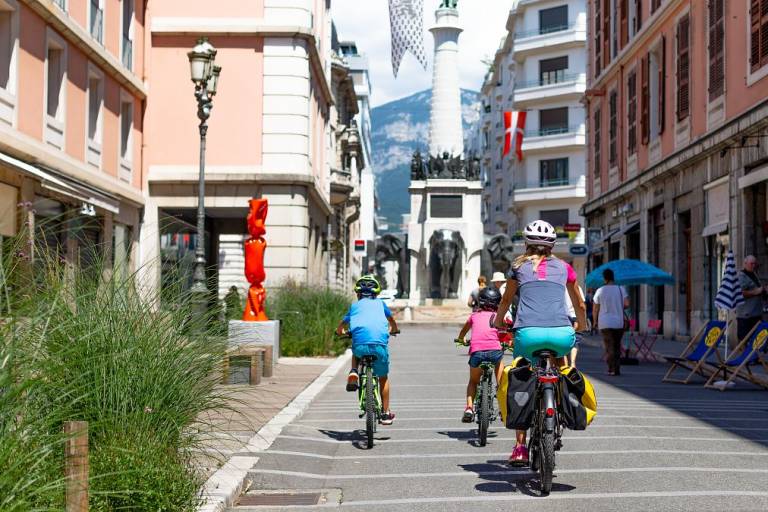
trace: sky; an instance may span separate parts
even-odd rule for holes
[[[372,105],[377,106],[431,87],[433,51],[433,38],[428,30],[434,23],[434,12],[440,4],[440,0],[424,0],[424,41],[430,67],[425,71],[410,52],[406,53],[400,67],[398,78],[394,78],[392,71],[388,0],[332,0],[331,7],[340,40],[353,40],[357,43],[358,51],[368,55],[372,87]],[[461,88],[479,91],[487,68],[482,60],[495,54],[501,39],[506,33],[505,23],[513,0],[459,0],[458,5],[463,32],[460,38],[459,64]]]

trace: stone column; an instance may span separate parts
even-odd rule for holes
[[[457,9],[441,8],[436,11],[436,25],[429,30],[433,33],[435,49],[433,77],[433,93],[431,105],[430,128],[430,154],[435,155],[441,154],[445,151],[460,156],[463,152],[463,131],[461,111],[461,95],[458,68],[458,40],[462,30],[459,26],[459,14]]]

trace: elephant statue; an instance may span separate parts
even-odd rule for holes
[[[375,256],[376,267],[380,276],[383,272],[383,267],[382,263],[386,261],[396,261],[398,264],[397,279],[397,292],[399,298],[408,298],[410,289],[408,249],[404,238],[390,234],[386,234],[377,240]]]
[[[429,241],[430,251],[430,289],[432,298],[457,298],[462,264],[462,257],[464,249],[464,244],[460,232],[444,229],[434,231]]]
[[[497,271],[507,272],[511,267],[515,257],[513,243],[511,239],[508,235],[502,233],[487,237],[481,258],[482,273],[488,276]]]

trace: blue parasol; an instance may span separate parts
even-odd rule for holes
[[[615,278],[615,284],[620,285],[639,285],[644,284],[656,286],[670,285],[674,284],[674,278],[669,274],[651,264],[637,260],[631,259],[622,259],[609,262],[600,266],[588,274],[586,280],[586,288],[597,288],[605,284],[603,277],[603,271],[607,269],[613,270]]]

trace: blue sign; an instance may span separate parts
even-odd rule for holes
[[[569,250],[570,254],[574,256],[582,256],[587,255],[589,251],[587,246],[585,245],[574,245],[569,248]]]

